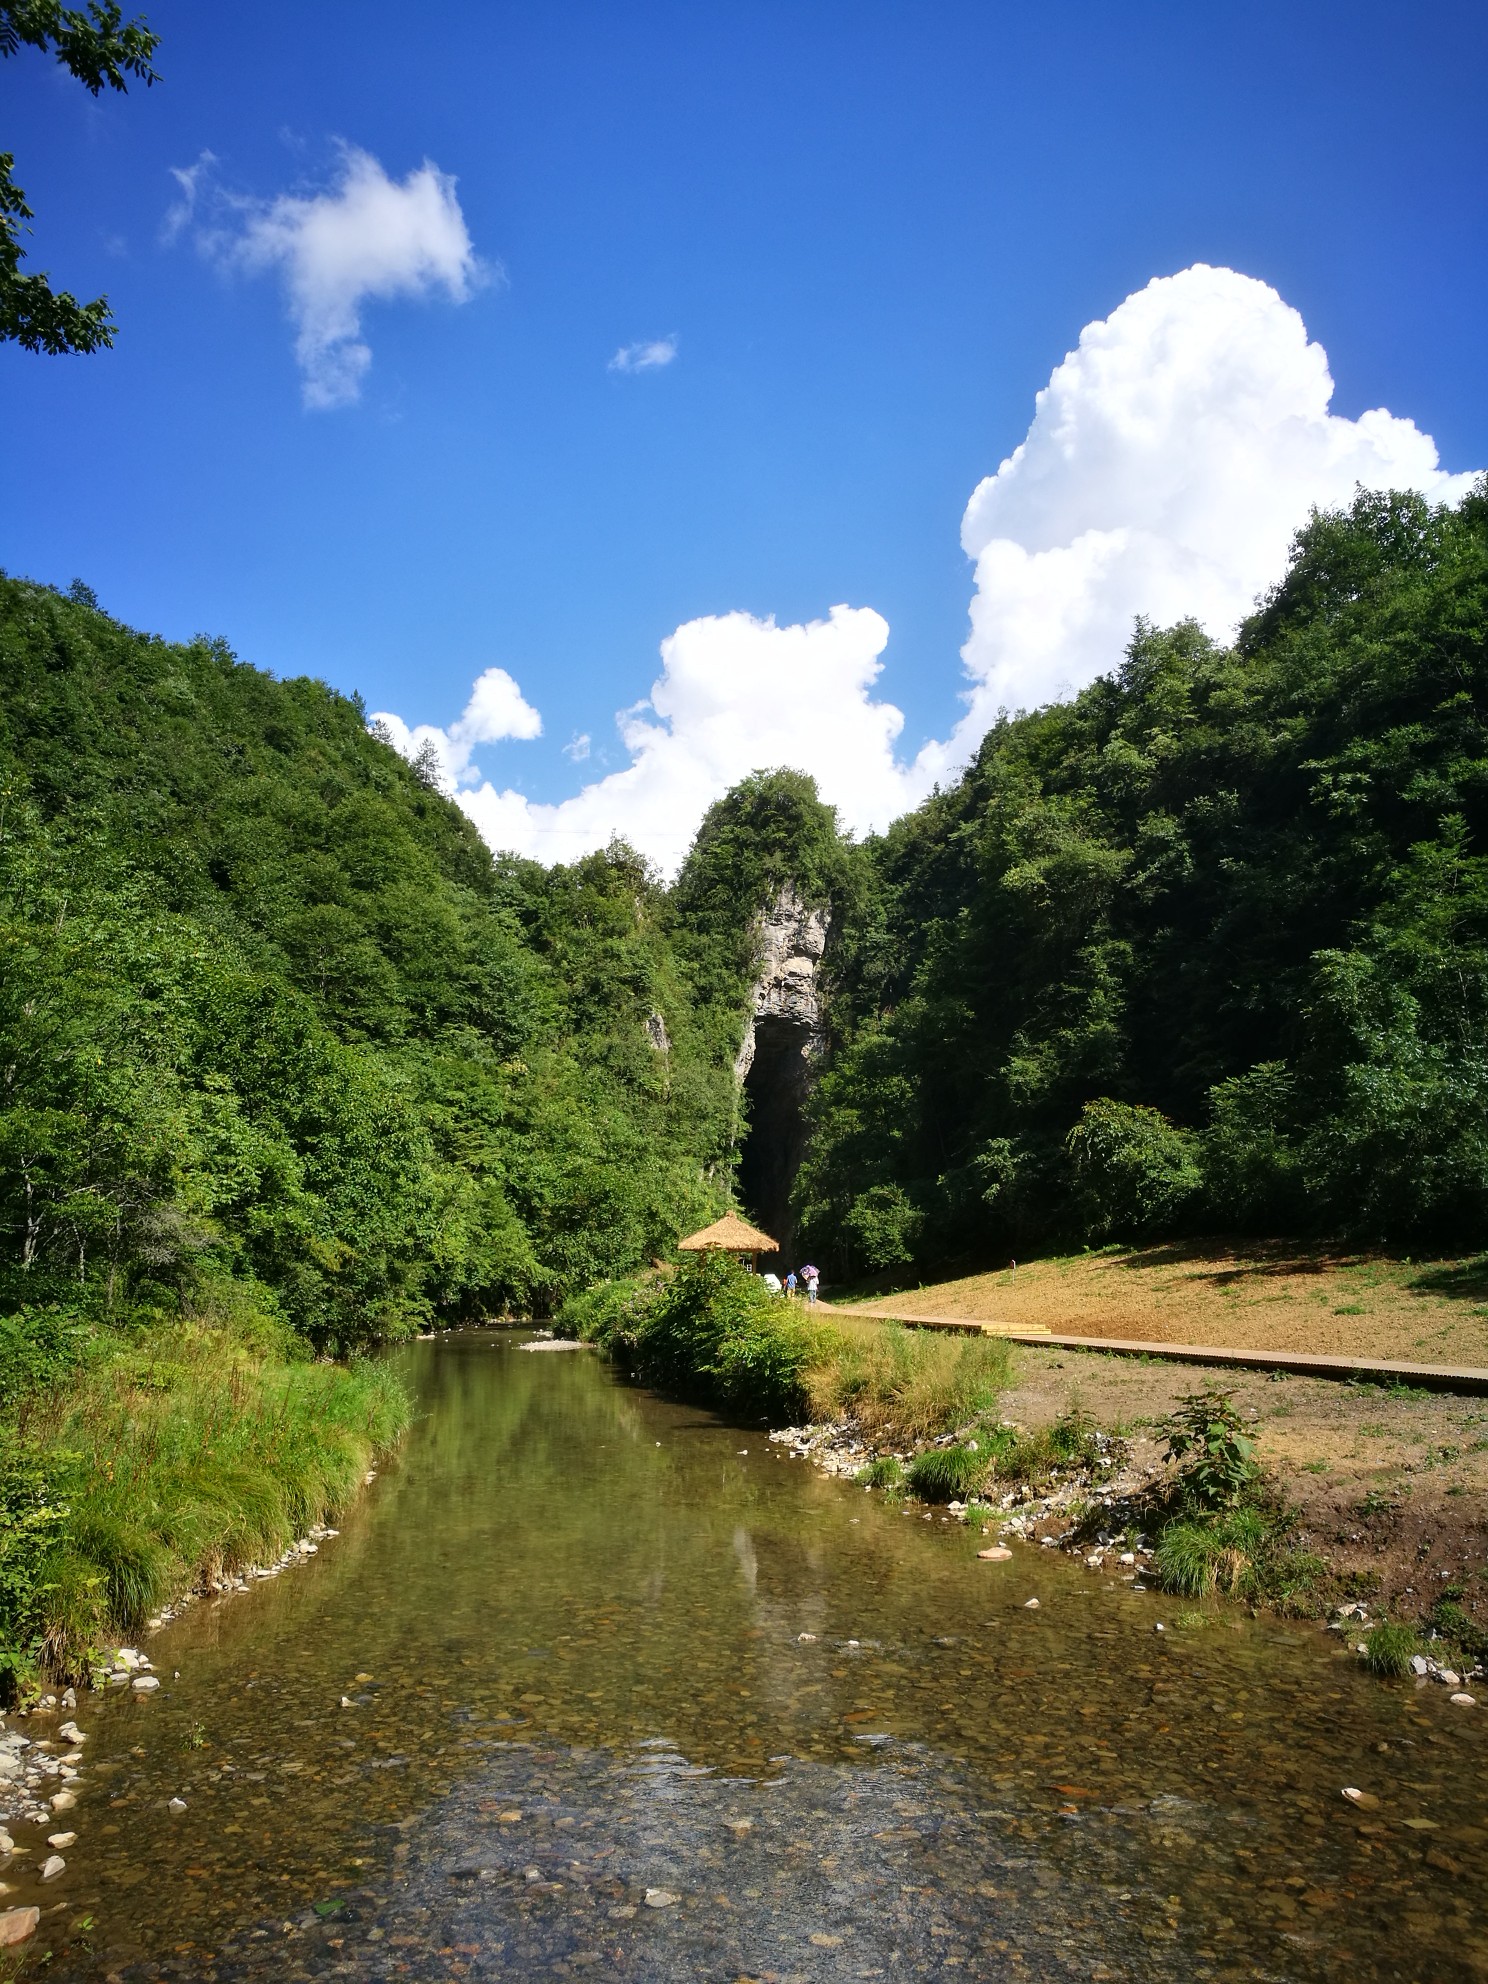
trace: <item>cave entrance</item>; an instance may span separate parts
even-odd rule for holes
[[[795,1243],[790,1197],[805,1145],[804,1105],[810,1077],[809,1051],[814,1037],[812,1025],[783,1015],[763,1015],[755,1018],[753,1056],[743,1083],[748,1110],[748,1127],[739,1160],[738,1195],[748,1215],[781,1244],[779,1257],[761,1257],[762,1266],[790,1265]]]

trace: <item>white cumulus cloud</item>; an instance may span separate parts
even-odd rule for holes
[[[493,273],[477,257],[457,198],[455,180],[428,160],[396,182],[370,153],[350,145],[341,147],[337,175],[329,188],[259,200],[227,192],[210,181],[213,156],[204,152],[193,167],[172,169],[182,195],[167,214],[163,232],[168,242],[191,228],[202,251],[221,265],[253,273],[276,271],[283,284],[307,409],[329,409],[356,402],[373,355],[361,332],[365,304],[400,297],[423,299],[440,293],[461,304]]]
[[[1436,501],[1458,501],[1472,478],[1442,473],[1434,443],[1411,422],[1378,408],[1352,420],[1329,413],[1333,389],[1326,353],[1273,287],[1228,269],[1200,265],[1152,282],[1084,332],[1037,398],[1034,420],[1020,446],[973,492],[962,522],[962,545],[977,567],[970,637],[961,653],[972,685],[967,713],[946,747],[926,760],[938,769],[968,757],[1000,707],[1033,707],[1078,688],[1117,663],[1137,614],[1161,623],[1194,616],[1217,638],[1228,639],[1264,589],[1282,574],[1291,537],[1311,508],[1347,505],[1356,487],[1414,487]]]
[[[617,718],[629,765],[552,804],[474,777],[468,749],[456,763],[456,733],[398,727],[412,752],[433,737],[461,801],[491,846],[567,861],[621,833],[669,870],[679,863],[707,806],[750,770],[787,764],[810,772],[853,831],[882,827],[967,761],[1000,708],[1036,707],[1119,665],[1136,615],[1164,623],[1192,615],[1223,640],[1284,568],[1290,538],[1313,508],[1347,504],[1356,488],[1415,487],[1437,502],[1461,499],[1473,477],[1443,473],[1431,437],[1381,408],[1352,420],[1329,413],[1333,387],[1325,353],[1272,287],[1232,271],[1200,265],[1153,282],[1085,331],[1039,394],[1026,438],[972,494],[962,524],[962,543],[976,570],[970,636],[962,651],[966,712],[947,740],[928,743],[910,763],[895,754],[904,719],[893,703],[875,698],[890,629],[872,608],[835,606],[826,619],[789,627],[736,612],[689,621],[661,643],[662,672],[647,698]]]
[[[546,861],[571,860],[620,832],[668,871],[678,866],[709,803],[750,771],[786,764],[814,773],[825,799],[839,806],[846,824],[860,831],[903,810],[907,789],[893,749],[904,719],[898,709],[872,697],[889,629],[876,611],[838,606],[823,620],[787,627],[740,612],[697,619],[681,626],[661,644],[662,671],[645,701],[620,713],[617,724],[631,764],[557,803],[543,804],[485,782],[459,799],[491,846],[535,855]]]
[[[662,339],[636,342],[619,348],[610,361],[607,370],[631,374],[667,367],[677,358],[679,346],[678,338],[674,334]]]
[[[412,762],[431,750],[443,789],[451,793],[481,775],[473,760],[477,745],[508,740],[532,740],[543,734],[540,712],[526,702],[516,681],[506,670],[495,666],[487,668],[475,682],[463,713],[447,729],[427,724],[411,726],[392,712],[375,712],[369,720],[403,756]]]

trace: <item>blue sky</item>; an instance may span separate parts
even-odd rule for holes
[[[1067,678],[1011,659],[996,628],[962,671],[969,610],[997,578],[962,548],[967,499],[1029,433],[1036,395],[1081,334],[1155,279],[1208,263],[1271,286],[1328,354],[1335,417],[1382,406],[1431,437],[1450,472],[1488,464],[1482,342],[1488,284],[1488,14],[1481,6],[901,5],[576,6],[194,5],[155,0],[161,84],[100,102],[32,53],[0,65],[6,140],[37,214],[31,262],[84,296],[106,288],[122,328],[114,353],[57,361],[0,349],[0,407],[8,469],[0,564],[51,583],[84,576],[118,617],[175,637],[208,630],[276,673],[310,672],[446,737],[484,670],[504,669],[542,719],[541,736],[476,737],[451,777],[551,803],[634,761],[613,720],[657,679],[659,642],[705,615],[817,623],[838,603],[875,615],[841,626],[821,696],[801,702],[802,761],[830,767],[837,694],[902,768],[930,742],[966,737],[968,690],[1033,701]],[[489,279],[364,304],[359,329],[372,360],[353,404],[306,409],[280,265],[249,269],[242,241],[282,197],[334,197],[347,171],[338,143],[367,153],[395,185],[432,160]],[[673,709],[631,723],[733,723],[726,701],[697,715],[686,688],[741,669],[779,697],[828,640],[769,650],[736,621],[679,642]],[[573,832],[594,839],[609,816],[667,858],[665,815],[683,839],[711,788],[707,772],[593,800]],[[1201,317],[1242,296],[1189,291],[1155,327],[1129,326],[1150,366]],[[1120,506],[1150,476],[1138,461],[1098,515],[1072,515],[1045,546],[1126,528]],[[1123,611],[1149,584],[1158,617],[1173,617],[1173,572],[1138,560],[1113,596]],[[163,240],[177,180],[209,152],[191,221]],[[991,535],[1036,549],[1012,491],[993,491]],[[876,758],[843,807],[881,818],[892,778]],[[672,362],[632,373],[609,368],[620,347],[674,338]],[[514,799],[487,830],[553,852]],[[1050,573],[1029,612],[1064,598]],[[1222,399],[1230,361],[1204,360]]]

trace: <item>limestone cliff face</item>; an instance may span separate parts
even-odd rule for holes
[[[762,916],[758,969],[753,992],[753,1007],[735,1063],[736,1078],[743,1083],[754,1064],[761,1021],[774,1019],[802,1032],[798,1047],[803,1054],[813,1054],[821,1043],[822,1027],[817,974],[830,926],[830,909],[807,907],[789,884]]]
[[[782,1265],[789,1265],[795,1241],[789,1198],[805,1145],[804,1105],[811,1078],[811,1067],[825,1040],[818,973],[831,923],[828,908],[809,908],[788,885],[761,917],[758,962],[750,1012],[734,1067],[748,1106],[749,1130],[740,1156],[739,1191],[743,1203],[761,1227],[780,1242]]]

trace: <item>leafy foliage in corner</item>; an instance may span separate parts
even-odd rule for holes
[[[149,86],[158,79],[151,62],[159,40],[142,19],[126,22],[115,0],[88,0],[86,11],[62,6],[61,0],[0,0],[0,59],[16,55],[24,47],[55,55],[58,62],[96,98],[107,87],[123,94],[131,76]],[[24,254],[19,239],[33,213],[14,177],[14,154],[0,152],[0,341],[11,340],[32,351],[52,355],[87,353],[111,346],[115,329],[105,297],[81,304],[67,291],[54,291],[45,273],[21,271]]]

